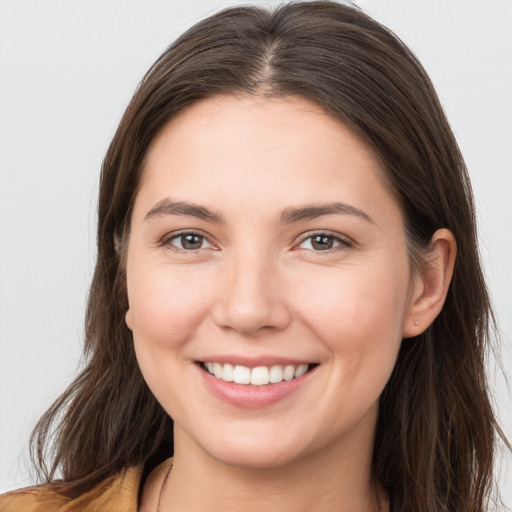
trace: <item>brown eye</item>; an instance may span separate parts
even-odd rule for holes
[[[311,246],[316,250],[327,250],[332,248],[334,244],[334,242],[333,237],[322,235],[318,235],[311,238]]]
[[[326,233],[318,233],[320,234],[315,234],[303,239],[303,240],[299,246],[302,249],[306,249],[317,252],[326,251],[333,249],[345,247],[351,247],[351,242],[337,235]]]
[[[185,251],[194,251],[211,247],[211,245],[204,236],[194,233],[182,233],[171,238],[168,243],[178,249]]]
[[[190,234],[186,235],[182,235],[180,238],[181,246],[185,249],[190,250],[200,249],[203,242],[203,237],[193,234]]]

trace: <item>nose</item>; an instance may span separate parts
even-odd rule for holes
[[[285,290],[278,268],[278,263],[273,261],[270,257],[263,255],[250,254],[245,253],[229,263],[221,281],[222,287],[219,291],[218,300],[212,312],[216,324],[225,329],[231,329],[245,335],[253,335],[274,330],[282,330],[290,323],[291,317]]]

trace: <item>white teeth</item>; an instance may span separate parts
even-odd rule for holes
[[[203,363],[203,367],[212,375],[227,382],[233,382],[240,384],[262,386],[282,382],[283,380],[288,381],[300,377],[306,373],[309,368],[309,364],[304,364],[296,366],[290,365],[284,366],[275,365],[270,368],[263,366],[252,368],[239,365],[234,366],[228,363],[222,364],[215,362]]]
[[[234,369],[232,365],[230,364],[224,364],[221,379],[227,382],[233,382],[234,380]]]
[[[283,379],[283,371],[281,366],[272,366],[270,369],[270,374],[269,379],[270,383],[278,383],[282,381]]]
[[[214,374],[216,378],[222,378],[223,374],[223,370],[222,365],[221,365],[218,363],[214,363]]]
[[[233,375],[233,379],[235,383],[242,384],[250,384],[251,372],[250,368],[236,365],[234,369]]]
[[[257,367],[252,369],[251,374],[251,379],[250,381],[252,385],[259,385],[259,386],[268,384],[270,380],[269,376],[269,372],[268,368],[264,367]]]
[[[296,369],[294,375],[295,378],[297,378],[303,375],[307,372],[308,368],[308,365],[306,364],[302,364],[304,365],[299,365]]]
[[[295,367],[290,365],[289,365],[285,367],[283,373],[283,379],[287,381],[291,380],[294,378],[295,374]]]

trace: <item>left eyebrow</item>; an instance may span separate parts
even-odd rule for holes
[[[292,223],[304,220],[311,220],[323,216],[336,214],[353,215],[373,224],[375,223],[366,213],[359,209],[348,204],[337,202],[332,202],[334,203],[306,205],[301,207],[287,208],[281,214],[279,222],[286,224]]]

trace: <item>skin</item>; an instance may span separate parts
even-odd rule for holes
[[[175,464],[162,497],[161,510],[186,511],[204,510],[351,511],[387,509],[384,492],[372,482],[370,464],[379,396],[391,374],[402,339],[417,335],[430,324],[442,307],[453,269],[456,247],[450,231],[440,230],[434,235],[429,266],[415,274],[410,266],[402,212],[381,178],[383,172],[371,150],[346,127],[322,112],[316,105],[302,98],[271,99],[232,96],[210,98],[194,104],[169,123],[151,143],[133,211],[127,251],[127,287],[130,306],[125,319],[133,334],[138,361],[149,387],[175,422]],[[293,393],[264,408],[240,408],[219,399],[205,385],[198,361],[214,360],[219,355],[254,357],[288,357],[319,364]],[[347,211],[284,222],[282,213],[309,205],[318,206],[340,202],[359,212]],[[197,204],[222,218],[222,222],[186,214],[154,213],[164,200]],[[155,511],[163,476],[158,470],[146,481],[140,510]],[[193,230],[197,248],[185,247],[179,234]],[[327,235],[324,245],[313,245],[311,235]]]

